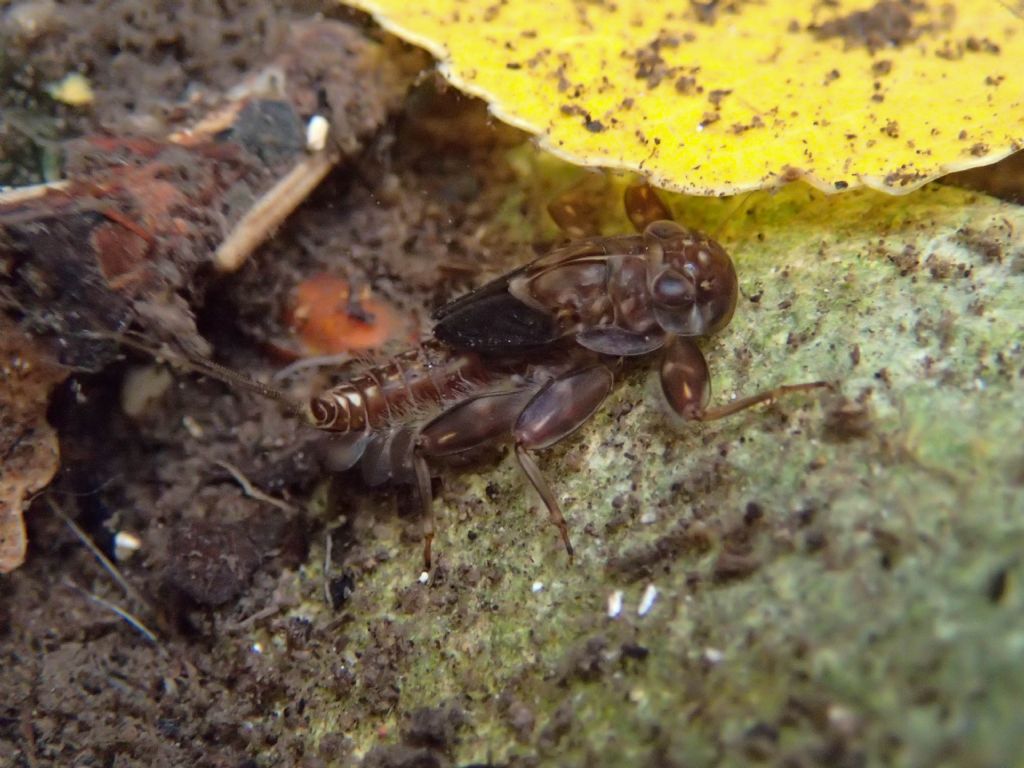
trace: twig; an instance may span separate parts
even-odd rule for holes
[[[95,603],[117,615],[147,639],[163,653],[165,653],[157,635],[151,630],[137,617],[113,603],[85,589],[68,578],[64,578],[64,583],[82,594]]]
[[[268,495],[252,485],[252,484],[238,468],[229,462],[218,460],[215,463],[230,473],[242,488],[246,496],[259,500],[272,505],[283,511],[291,513],[298,512],[298,508],[284,501]]]
[[[215,267],[222,272],[232,272],[238,269],[253,250],[271,235],[284,220],[312,191],[335,165],[339,159],[338,152],[331,150],[323,150],[304,158],[248,210],[224,241],[220,244],[213,256]]]
[[[228,632],[233,632],[249,628],[257,622],[270,617],[281,611],[281,606],[277,604],[272,604],[236,622],[225,623],[224,630]]]
[[[52,192],[64,191],[70,184],[66,181],[53,182],[21,187],[0,187],[0,206],[12,206],[40,198]]]
[[[103,567],[121,587],[128,597],[152,612],[152,607],[148,602],[125,578],[114,563],[109,560],[106,556],[83,530],[72,520],[68,517],[50,495],[46,495],[47,501],[52,511],[66,523],[79,539],[90,551]]]
[[[323,569],[323,586],[325,601],[329,607],[334,608],[330,585],[330,572],[332,567],[333,531],[329,529],[326,533],[325,550]]]

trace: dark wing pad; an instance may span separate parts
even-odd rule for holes
[[[436,338],[454,348],[471,350],[483,353],[510,353],[530,349],[555,341],[559,336],[554,316],[530,307],[507,292],[500,292],[487,295],[471,294],[458,302],[458,306],[449,305],[434,315],[439,319],[433,331]]]

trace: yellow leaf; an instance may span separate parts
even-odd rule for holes
[[[800,178],[827,192],[864,185],[893,193],[906,193],[945,173],[994,162],[1024,145],[1024,13],[998,0],[961,0],[955,4],[906,0],[859,1],[777,0],[688,3],[677,0],[434,0],[425,4],[402,0],[342,0],[372,14],[383,27],[436,55],[443,74],[456,86],[488,101],[497,117],[539,136],[542,147],[574,163],[639,171],[660,186],[696,194],[729,194]]]

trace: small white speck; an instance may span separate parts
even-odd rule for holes
[[[533,593],[538,593],[544,589],[544,583],[541,581],[536,581],[532,583],[531,589]]]
[[[613,619],[618,617],[622,611],[623,603],[623,592],[620,590],[615,590],[608,596],[607,603],[607,616]]]
[[[704,128],[704,127],[703,123],[698,123],[696,127],[696,131],[699,133],[703,132]]]
[[[859,722],[858,717],[850,710],[839,705],[830,705],[827,711],[828,720],[833,729],[844,735],[851,736],[857,733]]]
[[[976,378],[974,382],[975,387],[977,391],[985,391],[986,387],[987,387],[986,382],[982,379]]]
[[[641,515],[640,519],[640,523],[647,525],[651,524],[657,521],[657,514],[652,510],[647,510]]]
[[[637,611],[639,616],[644,616],[651,610],[658,594],[657,588],[652,584],[648,584],[641,598]]]
[[[191,415],[185,415],[182,419],[182,424],[188,433],[195,439],[200,439],[204,436],[204,431],[201,425]]]
[[[310,152],[318,152],[323,150],[326,145],[330,125],[327,119],[320,115],[314,115],[309,121],[307,125],[306,136],[306,149]]]
[[[648,699],[646,692],[643,688],[633,688],[628,695],[630,701],[635,704],[642,704]]]
[[[127,531],[119,531],[114,538],[114,551],[116,560],[122,562],[128,559],[142,547],[142,541],[134,534]]]
[[[706,661],[712,664],[720,664],[724,659],[724,653],[720,650],[710,647],[706,647],[703,654]]]
[[[263,648],[261,643],[257,642],[251,646],[251,651],[256,654],[263,654]]]
[[[418,583],[426,585],[429,581],[429,573],[426,571],[422,571],[418,578]]]

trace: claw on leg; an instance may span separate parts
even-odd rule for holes
[[[433,532],[425,532],[423,537],[424,543],[424,550],[423,554],[424,558],[424,569],[428,574],[431,570],[432,566],[432,548]]]

